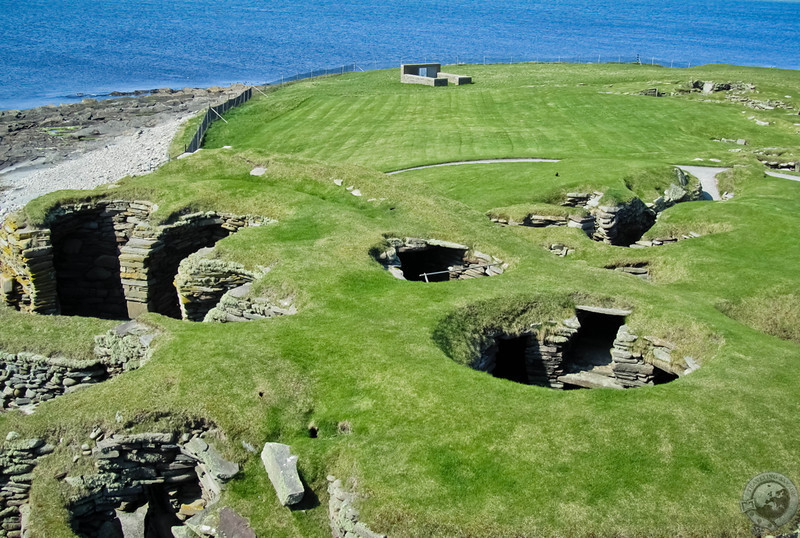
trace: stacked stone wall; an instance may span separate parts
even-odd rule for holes
[[[627,246],[636,241],[655,223],[656,213],[650,209],[637,197],[628,202],[612,206],[600,206],[594,211],[595,221],[595,229],[592,237],[595,241],[600,241],[614,245]]]
[[[180,262],[191,254],[203,248],[212,246],[220,239],[246,226],[257,226],[269,221],[259,217],[204,212],[181,216],[175,223],[155,227],[144,222],[135,228],[131,241],[121,249],[120,257],[123,287],[128,303],[128,315],[132,318],[145,311],[152,311],[180,318],[180,306],[174,284]]]
[[[357,498],[355,494],[346,490],[341,481],[332,476],[328,476],[329,512],[329,521],[334,538],[386,538],[386,535],[374,532],[365,524],[359,521],[360,514],[355,505]]]
[[[56,448],[40,439],[19,439],[15,432],[10,432],[0,450],[0,538],[21,538],[25,532],[27,524],[26,516],[29,512],[28,505],[29,492],[33,478],[33,470],[37,463],[37,459],[54,451]]]
[[[61,358],[53,358],[25,352],[13,354],[0,351],[0,395],[3,409],[30,406],[107,379],[109,375],[105,366],[99,360],[77,361]]]
[[[39,229],[28,227],[19,227],[14,218],[8,217],[0,229],[0,286],[3,301],[8,305],[24,311],[48,314],[57,313],[58,309],[53,263],[53,256],[49,229]]]
[[[31,408],[37,404],[105,380],[122,372],[140,367],[151,356],[150,344],[157,332],[150,327],[134,322],[129,322],[96,337],[95,360],[77,360],[60,357],[48,357],[29,352],[10,353],[0,350],[0,402],[3,408]]]
[[[226,292],[250,282],[258,276],[254,273],[246,270],[243,265],[237,263],[214,259],[209,259],[210,249],[204,249],[186,258],[180,263],[175,281],[175,285],[180,305],[182,319],[193,321],[203,321],[209,311],[215,307]]]
[[[629,388],[655,384],[666,377],[670,379],[691,371],[673,363],[671,354],[675,346],[667,341],[653,337],[640,338],[631,332],[627,325],[622,325],[617,332],[610,350],[611,362],[607,367],[592,369],[591,373],[568,373],[570,364],[567,355],[580,331],[581,324],[576,316],[559,322],[551,321],[527,332],[516,334],[504,333],[495,329],[485,335],[485,346],[470,366],[474,369],[491,373],[495,370],[499,338],[527,338],[524,354],[525,365],[529,384],[559,389],[565,388],[566,384],[587,387]],[[607,311],[611,315],[619,315],[612,310],[595,308],[594,311]]]
[[[292,315],[297,313],[296,307],[292,304],[290,299],[284,299],[278,306],[265,297],[250,297],[251,284],[247,283],[230,290],[224,294],[214,308],[209,311],[203,321],[210,322],[238,322],[269,318],[286,315]]]
[[[444,267],[441,271],[447,271],[447,277],[443,280],[464,280],[486,276],[493,276],[502,274],[507,267],[500,259],[471,249],[467,246],[443,240],[413,238],[409,237],[404,239],[396,238],[388,238],[389,248],[377,254],[376,258],[392,275],[399,279],[406,279],[403,270],[403,264],[399,255],[408,252],[422,252],[433,249],[437,249],[438,255],[438,264]]]
[[[144,504],[151,503],[154,507],[159,500],[167,502],[177,521],[189,520],[194,516],[201,520],[207,508],[217,502],[224,484],[239,472],[238,465],[226,460],[200,437],[202,431],[196,430],[179,437],[178,432],[129,434],[117,434],[99,440],[91,452],[98,469],[98,474],[65,478],[66,482],[76,489],[68,504],[73,527],[78,533],[98,535],[113,527],[115,520],[136,512],[143,523],[149,508],[139,511]]]
[[[114,318],[132,318],[147,310],[180,317],[180,308],[173,284],[180,262],[187,256],[246,226],[256,226],[270,221],[264,218],[207,212],[184,215],[171,224],[155,225],[150,222],[150,216],[155,206],[151,202],[114,200],[64,205],[53,209],[45,219],[46,226],[40,228],[20,227],[13,216],[7,218],[0,229],[0,290],[4,302],[22,311],[50,314],[62,313]]]

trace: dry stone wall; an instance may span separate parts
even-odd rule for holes
[[[137,368],[149,359],[151,353],[150,344],[157,333],[153,328],[134,322],[129,322],[95,338],[95,359],[77,360],[61,357],[48,357],[29,352],[11,353],[0,351],[0,400],[3,409],[14,408],[32,409],[38,403],[52,399],[63,394],[75,391],[105,380],[124,371]]]
[[[160,519],[179,527],[183,524],[191,527],[206,515],[210,506],[217,502],[225,483],[239,472],[238,465],[225,459],[201,437],[202,431],[196,431],[181,435],[177,432],[129,434],[116,434],[98,441],[91,452],[98,469],[98,474],[69,477],[65,480],[76,491],[68,501],[68,508],[72,516],[72,526],[75,531],[87,535],[99,535],[113,530],[120,520],[133,517],[139,519],[142,526],[149,519]]]
[[[406,280],[440,281],[445,280],[464,280],[486,276],[501,275],[507,267],[500,259],[471,249],[467,246],[452,242],[433,239],[409,238],[387,238],[389,248],[377,254],[376,258],[396,278]],[[418,268],[409,274],[411,262],[403,260],[404,255],[416,255],[414,265]],[[430,253],[430,260],[420,261],[421,257],[425,256]]]
[[[217,305],[224,294],[231,289],[239,287],[254,280],[258,275],[245,269],[242,264],[209,258],[212,249],[207,248],[199,251],[183,260],[178,267],[178,273],[175,279],[175,285],[178,295],[182,319],[194,321],[203,321],[209,311]]]
[[[549,227],[566,226],[580,229],[594,240],[620,246],[651,246],[664,243],[669,240],[639,241],[643,234],[653,226],[659,213],[677,203],[702,199],[702,188],[699,182],[692,182],[690,176],[679,168],[675,168],[676,182],[665,189],[664,194],[648,205],[637,198],[613,204],[599,205],[603,194],[599,192],[589,193],[569,192],[561,206],[586,208],[588,215],[576,214],[561,216],[529,213],[521,222],[503,218],[492,218],[493,221],[503,225],[518,225],[534,227]],[[563,257],[568,254],[567,249],[550,248]]]
[[[29,492],[33,478],[33,470],[37,463],[37,459],[54,451],[55,447],[40,439],[19,439],[19,435],[11,431],[6,438],[6,442],[0,448],[0,538],[21,538],[25,532],[27,524],[26,516],[29,512],[28,503]]]
[[[132,240],[120,249],[122,285],[126,296],[129,316],[134,317],[145,311],[153,311],[180,318],[180,309],[174,283],[180,262],[191,254],[203,248],[212,246],[216,241],[246,226],[257,226],[269,221],[259,217],[204,212],[181,216],[175,223],[159,226],[141,225],[136,229]]]
[[[633,388],[668,381],[692,371],[696,366],[691,359],[692,367],[688,368],[675,362],[671,355],[676,346],[664,340],[653,337],[640,338],[631,332],[627,325],[621,325],[615,334],[610,352],[610,363],[601,367],[575,372],[569,356],[579,337],[581,325],[577,316],[558,322],[552,321],[534,326],[526,332],[509,334],[497,329],[486,334],[483,349],[470,366],[475,369],[492,373],[495,369],[500,339],[525,338],[523,358],[527,375],[527,383],[557,389],[570,387],[599,388]],[[620,317],[626,312],[583,306],[597,312]]]
[[[265,297],[251,297],[251,283],[247,283],[230,290],[224,294],[214,308],[207,313],[203,321],[210,322],[238,322],[269,318],[279,316],[296,314],[297,310],[290,298],[283,299],[278,306]]]
[[[355,505],[356,495],[346,490],[341,481],[332,476],[328,476],[329,512],[329,521],[334,538],[386,538],[386,535],[374,532],[365,524],[359,521],[359,512]]]
[[[183,215],[170,224],[158,225],[149,222],[155,205],[146,201],[113,200],[66,205],[53,209],[45,220],[45,226],[38,228],[20,226],[13,215],[7,218],[0,229],[0,292],[5,303],[23,311],[47,314],[70,314],[121,319],[132,318],[147,310],[177,317],[181,314],[174,281],[180,262],[189,255],[246,226],[257,226],[271,221],[261,217],[206,212]]]

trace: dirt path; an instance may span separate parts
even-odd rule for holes
[[[731,168],[719,167],[693,166],[676,165],[678,168],[695,176],[700,180],[703,192],[703,198],[713,200],[722,200],[718,188],[716,176],[720,173],[728,170]]]
[[[461,161],[456,161],[419,166],[392,171],[385,174],[392,175],[414,170],[438,167],[459,165],[480,164],[516,163],[527,162],[560,162],[560,159],[527,158],[507,158],[503,159],[488,159]]]

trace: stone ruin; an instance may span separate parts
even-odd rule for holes
[[[358,496],[343,485],[341,481],[330,474],[327,478],[329,499],[329,521],[333,538],[386,538],[386,535],[372,531],[365,523],[359,521],[360,513],[355,506]]]
[[[74,488],[67,504],[73,530],[80,535],[92,537],[157,536],[213,536],[211,525],[207,525],[212,506],[218,501],[225,483],[238,474],[239,466],[225,459],[202,438],[206,432],[197,429],[180,435],[179,432],[100,435],[90,453],[98,470],[97,474],[65,477],[65,482]]]
[[[674,344],[652,337],[640,338],[631,332],[624,319],[631,311],[587,306],[576,306],[576,316],[562,321],[537,324],[524,331],[510,332],[498,329],[483,335],[483,348],[472,362],[471,367],[514,382],[557,389],[598,388],[622,389],[666,383],[692,370],[676,363],[671,356]]]
[[[82,389],[143,365],[151,356],[150,344],[159,332],[148,326],[134,321],[123,324],[95,338],[95,358],[86,360],[77,360],[64,357],[49,357],[27,352],[11,353],[0,350],[0,403],[3,409],[19,408],[31,413],[38,403]]]
[[[376,257],[392,275],[399,279],[412,281],[435,282],[469,279],[502,274],[507,266],[499,259],[470,249],[468,246],[451,242],[432,239],[406,238],[387,238],[389,248],[377,254]]]
[[[33,470],[39,458],[53,452],[56,448],[41,439],[20,439],[16,432],[9,432],[0,448],[0,536],[7,538],[21,538],[25,532],[30,516],[30,508],[28,503],[29,493],[33,479]]]
[[[690,189],[688,174],[679,168],[675,168],[676,182],[670,185],[660,197],[648,204],[635,197],[628,201],[610,205],[599,205],[604,193],[599,192],[589,193],[573,192],[567,193],[562,206],[580,208],[584,210],[567,216],[532,214],[526,215],[520,223],[511,219],[494,217],[490,220],[503,225],[517,225],[535,227],[553,227],[562,226],[578,228],[593,240],[617,246],[645,247],[669,242],[675,238],[653,241],[641,241],[642,237],[655,223],[660,213],[678,203],[702,199],[702,190],[700,185]],[[559,255],[565,255],[558,247]]]
[[[441,64],[437,63],[425,63],[423,64],[401,64],[401,83],[419,84],[433,86],[446,86],[450,83],[456,85],[472,84],[472,77],[441,72]]]
[[[149,311],[180,319],[182,311],[175,285],[175,279],[182,261],[190,255],[247,226],[257,226],[270,221],[264,218],[212,212],[201,212],[180,216],[169,224],[151,224],[150,216],[155,207],[151,202],[114,200],[66,205],[51,210],[41,228],[21,227],[10,216],[0,229],[0,288],[3,301],[19,310],[44,314],[80,315],[113,319],[129,319]],[[242,283],[244,279],[231,281],[231,288]]]

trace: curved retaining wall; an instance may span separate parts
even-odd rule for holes
[[[16,354],[0,351],[0,400],[3,408],[29,407],[67,393],[101,382],[122,372],[140,367],[151,355],[150,344],[158,333],[148,326],[134,322],[127,322],[95,338],[95,359],[77,360],[60,357],[46,357],[35,353],[21,352]]]
[[[159,225],[150,224],[150,216],[155,206],[151,202],[114,200],[67,205],[52,209],[43,228],[20,227],[13,217],[9,217],[0,228],[0,300],[22,311],[50,314],[62,313],[119,319],[132,318],[147,310],[179,318],[180,310],[173,282],[181,261],[189,255],[246,226],[257,226],[271,221],[261,217],[205,212],[181,216],[174,223]]]

